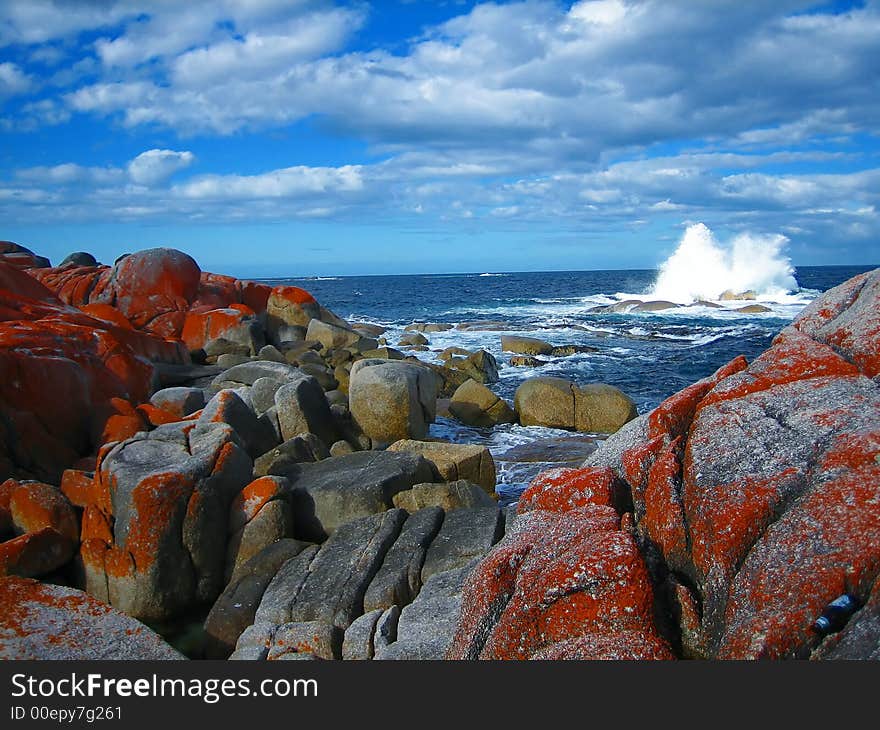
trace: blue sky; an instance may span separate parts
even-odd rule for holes
[[[334,2],[318,0],[57,0],[4,0],[0,5],[0,237],[22,243],[58,262],[73,250],[89,250],[108,264],[126,251],[162,245],[185,249],[207,270],[249,276],[656,267],[671,253],[687,224],[704,221],[722,241],[743,233],[787,236],[789,257],[799,265],[880,262],[880,4],[745,0],[614,0],[498,2]]]

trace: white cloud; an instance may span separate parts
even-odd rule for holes
[[[108,167],[89,167],[71,163],[65,163],[49,167],[41,166],[22,169],[17,171],[16,175],[19,179],[41,184],[52,185],[65,185],[75,183],[81,183],[106,184],[120,181],[123,177],[123,171],[118,168]]]
[[[150,186],[163,181],[174,173],[191,165],[195,158],[192,152],[186,151],[180,152],[171,150],[151,149],[140,154],[129,163],[127,169],[130,179],[136,183]]]
[[[175,193],[189,199],[236,200],[286,198],[337,192],[358,192],[365,188],[360,166],[345,166],[338,168],[297,166],[252,176],[230,175],[217,175],[203,176],[180,185],[173,189]]]
[[[13,63],[9,62],[0,63],[0,100],[27,92],[31,89],[33,82],[32,78],[22,71],[20,67]]]

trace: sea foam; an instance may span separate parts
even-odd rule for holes
[[[748,234],[739,235],[726,246],[719,243],[710,229],[701,222],[687,228],[676,251],[662,264],[657,278],[650,292],[650,297],[686,304],[698,300],[717,300],[725,290],[737,293],[752,291],[762,300],[784,300],[790,292],[797,291],[798,287],[790,260],[782,253],[789,240],[782,235],[760,236]]]

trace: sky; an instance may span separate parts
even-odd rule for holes
[[[497,2],[335,2],[317,0],[0,0],[0,238],[19,242],[58,263],[71,251],[86,250],[108,264],[122,253],[163,245],[191,253],[204,270],[250,277],[404,273],[653,268],[670,256],[687,225],[702,221],[723,241],[744,233],[788,238],[786,253],[796,265],[880,263],[880,2],[804,2],[796,0],[613,0]]]

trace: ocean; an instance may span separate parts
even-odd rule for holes
[[[754,301],[719,301],[720,308],[692,302],[706,297],[717,301],[719,295],[696,296],[692,283],[705,279],[690,274],[684,287],[674,272],[651,270],[528,272],[271,279],[268,283],[297,285],[308,290],[324,305],[351,322],[377,323],[387,328],[388,345],[395,346],[405,326],[415,322],[459,324],[492,321],[487,330],[457,330],[428,334],[430,351],[413,353],[422,359],[440,363],[438,353],[449,346],[489,350],[498,361],[501,381],[489,387],[512,403],[516,388],[527,378],[540,375],[566,378],[580,384],[599,382],[617,386],[636,402],[639,413],[647,413],[672,393],[711,373],[741,353],[751,360],[767,348],[772,338],[820,293],[872,267],[837,266],[833,267],[780,267],[775,277],[759,277]],[[559,466],[577,466],[600,442],[601,436],[534,427],[502,426],[490,430],[470,428],[450,419],[438,418],[429,435],[455,442],[486,444],[493,453],[498,471],[498,491],[504,502],[513,501],[539,471]],[[501,334],[515,334],[540,338],[556,345],[588,345],[597,351],[557,358],[534,368],[510,366],[510,353],[501,352]],[[660,293],[687,306],[653,312],[597,312],[589,310],[629,300],[656,300]],[[736,308],[758,303],[770,311],[754,314],[739,313]],[[739,278],[734,291],[745,291],[750,280]]]

